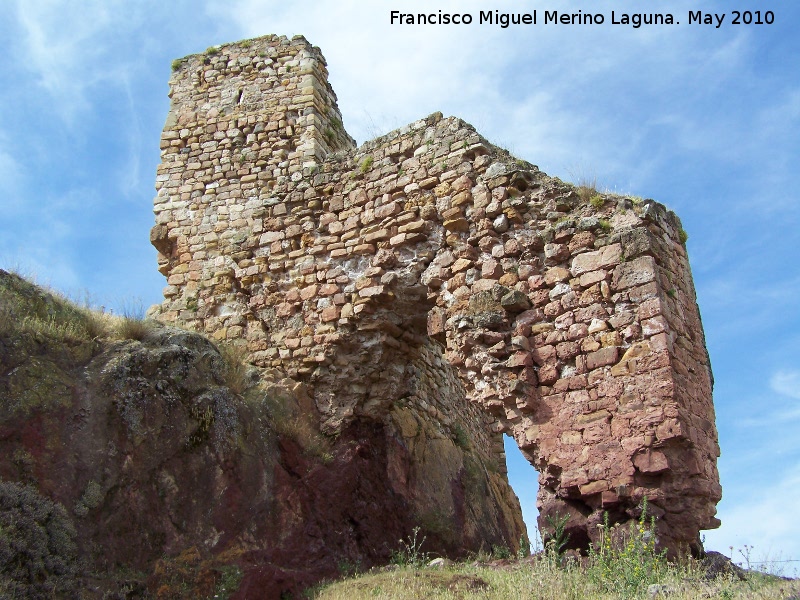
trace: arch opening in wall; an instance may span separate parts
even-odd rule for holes
[[[538,479],[539,473],[522,454],[513,437],[507,434],[503,435],[508,481],[518,498],[521,506],[523,519],[527,528],[528,536],[532,551],[542,547],[542,543],[537,521],[539,514],[536,502],[539,486]]]

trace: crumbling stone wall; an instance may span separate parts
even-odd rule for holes
[[[181,60],[170,81],[172,104],[162,138],[152,241],[159,251],[159,269],[169,280],[156,316],[247,345],[252,361],[309,383],[324,429],[334,432],[356,419],[386,420],[398,402],[427,413],[456,438],[464,434],[503,470],[502,433],[510,434],[540,474],[540,526],[546,530],[548,515],[568,514],[573,544],[586,546],[606,510],[616,522],[636,516],[644,496],[658,519],[661,542],[671,549],[699,544],[698,531],[718,526],[714,507],[720,498],[711,373],[680,223],[676,216],[652,200],[583,193],[492,145],[464,121],[435,114],[356,148],[344,130],[320,52],[303,39],[269,36],[218,48]]]

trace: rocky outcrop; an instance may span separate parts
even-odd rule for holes
[[[502,433],[510,434],[539,473],[540,526],[546,534],[551,518],[567,515],[571,544],[586,549],[607,511],[613,523],[637,517],[644,497],[657,518],[660,543],[671,551],[699,547],[699,530],[718,526],[714,508],[721,495],[716,464],[719,453],[712,400],[712,379],[680,221],[659,203],[567,185],[491,144],[464,121],[435,114],[357,148],[344,129],[321,53],[302,38],[265,37],[213,48],[177,62],[170,82],[172,103],[162,139],[152,242],[159,251],[159,268],[166,277],[165,300],[153,313],[158,319],[203,331],[217,339],[244,340],[252,362],[305,383],[325,432],[333,435],[356,424],[394,423],[398,405],[436,422],[445,436],[466,439],[501,473],[504,468]]]
[[[0,528],[0,558],[6,590],[30,584],[85,591],[91,597],[112,593],[169,598],[212,597],[223,589],[239,598],[275,598],[301,591],[322,578],[339,575],[343,569],[387,563],[399,540],[420,526],[426,550],[454,556],[496,545],[516,547],[525,534],[517,501],[505,479],[466,438],[454,437],[438,418],[398,402],[381,422],[360,420],[338,430],[336,437],[323,434],[306,386],[276,373],[244,366],[230,346],[220,349],[202,335],[152,323],[137,326],[78,308],[8,273],[0,273],[0,485],[29,486],[0,494],[0,524],[20,506],[41,506],[57,517],[57,531],[73,532],[63,544],[77,553],[69,564],[72,587],[63,586],[65,567],[27,583],[10,568],[21,558],[7,549],[22,547],[9,527]]]

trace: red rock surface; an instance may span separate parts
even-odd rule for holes
[[[0,332],[0,479],[33,485],[40,495],[63,505],[76,531],[80,557],[96,576],[83,578],[81,587],[103,591],[139,586],[160,598],[194,597],[215,591],[236,569],[241,575],[239,598],[276,598],[286,591],[298,594],[322,578],[340,576],[342,570],[384,564],[418,525],[426,540],[424,550],[455,557],[493,545],[515,548],[525,532],[516,498],[502,475],[491,471],[480,453],[464,440],[442,435],[442,425],[435,417],[398,404],[382,420],[354,420],[334,437],[322,435],[305,387],[288,379],[275,381],[265,372],[235,370],[212,343],[198,334],[153,325],[141,341],[67,337],[35,332],[26,323],[34,306],[64,322],[80,322],[81,314],[17,277],[0,271],[0,299],[4,300]]]

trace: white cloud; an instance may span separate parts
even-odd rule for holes
[[[103,225],[96,222],[96,213],[101,204],[101,197],[91,188],[66,189],[60,194],[54,195],[43,193],[37,196],[27,191],[26,202],[19,205],[16,213],[12,215],[13,223],[0,221],[4,231],[0,239],[0,263],[34,277],[42,283],[65,292],[81,291],[81,264],[88,259],[84,256],[76,256],[76,250],[86,237],[93,235]]]
[[[64,257],[43,248],[27,248],[25,253],[4,254],[0,247],[0,268],[20,273],[24,277],[31,279],[38,284],[69,295],[81,290],[81,279],[71,262]]]
[[[136,108],[129,78],[125,75],[120,82],[127,104],[129,118],[124,124],[120,124],[121,134],[125,136],[127,154],[118,175],[120,189],[129,196],[139,191],[142,177],[141,168],[141,156],[143,144],[142,135],[141,119]]]
[[[21,203],[18,193],[20,188],[20,183],[22,176],[22,171],[21,167],[15,159],[7,152],[0,150],[0,179],[3,183],[4,189],[0,202],[0,206],[4,213],[15,212]],[[0,135],[0,143],[5,144],[5,136]]]
[[[692,263],[695,267],[695,282],[709,348],[724,353],[731,353],[730,341],[735,340],[737,345],[756,346],[764,339],[765,332],[788,334],[790,330],[786,328],[787,318],[796,313],[796,299],[800,293],[800,276],[794,274],[790,265],[783,266],[785,253],[791,256],[795,240],[800,240],[794,231],[781,232],[789,219],[782,223],[773,222],[771,228],[758,230],[750,217],[746,220],[721,218],[717,225],[727,232],[720,232],[711,227],[706,239],[699,240],[701,251],[700,258],[709,257],[718,260],[717,264],[706,265],[692,256]],[[716,255],[711,242],[719,242],[721,255]]]
[[[118,32],[131,26],[136,10],[117,0],[88,0],[77,5],[66,0],[16,0],[16,12],[22,35],[21,46],[15,50],[19,64],[27,67],[35,75],[35,83],[53,99],[50,110],[60,115],[66,123],[73,124],[76,116],[91,106],[90,91],[105,82],[114,80],[129,67],[115,59],[113,39]]]
[[[770,378],[770,387],[775,393],[795,399],[800,400],[800,371],[794,370],[778,371]]]
[[[304,35],[324,51],[348,131],[360,142],[438,110],[464,118],[491,141],[503,145],[552,174],[566,177],[576,164],[603,174],[601,184],[623,191],[649,195],[648,182],[681,162],[703,161],[755,165],[760,172],[775,171],[795,128],[783,126],[795,105],[792,94],[767,99],[748,95],[762,75],[755,73],[746,94],[735,86],[750,69],[758,39],[746,31],[727,30],[725,37],[699,35],[689,26],[632,29],[610,26],[563,29],[548,27],[502,29],[494,26],[401,26],[388,24],[391,6],[357,0],[305,2],[272,6],[267,11],[259,0],[209,4],[208,12],[213,18],[232,24],[242,38],[270,33]],[[469,12],[475,15],[488,7],[478,0],[440,1],[433,7],[444,12]],[[591,12],[640,11],[637,2],[595,2]],[[765,144],[760,123],[773,123],[781,129],[780,144]],[[509,12],[531,11],[534,7],[507,0],[498,0],[491,8]],[[409,0],[401,5],[404,13],[431,12],[430,2]],[[669,9],[679,15],[695,5],[688,1],[673,1]],[[729,199],[729,205],[752,205],[749,195],[740,201]],[[785,181],[786,169],[779,169],[778,180]],[[552,8],[575,9],[555,2]],[[789,205],[788,199],[769,206]],[[723,4],[711,2],[708,11]],[[772,146],[768,159],[763,149]]]
[[[745,544],[754,548],[753,559],[758,560],[777,559],[779,552],[782,559],[800,559],[800,523],[793,509],[795,500],[800,494],[800,467],[795,466],[782,474],[772,485],[760,487],[748,493],[740,493],[733,501],[724,496],[718,517],[723,521],[723,527],[717,530],[706,532],[706,548],[723,552],[730,555],[729,547],[733,547],[736,561],[743,559],[737,550],[744,549]]]
[[[267,12],[258,0],[241,0],[232,6],[212,8],[213,17],[231,19],[246,37],[268,33],[303,34],[324,51],[348,129],[361,141],[373,127],[363,115],[394,114],[389,126],[400,125],[439,110],[485,126],[480,131],[489,137],[513,137],[521,152],[538,152],[546,147],[550,156],[557,154],[567,160],[579,143],[584,152],[607,148],[606,134],[614,125],[596,117],[596,109],[604,103],[597,100],[618,81],[632,77],[644,60],[662,70],[678,65],[689,70],[670,44],[663,44],[663,33],[627,30],[623,32],[607,27],[586,30],[565,44],[563,30],[538,28],[533,36],[530,30],[479,25],[463,26],[402,26],[389,24],[390,7],[379,3],[347,2],[317,2],[307,11],[275,8]],[[436,5],[436,10],[477,13],[487,5],[476,1],[442,1]],[[430,12],[430,3],[410,1],[403,4],[403,13]],[[522,10],[517,2],[499,0],[493,8],[513,13]],[[604,2],[592,7],[597,11],[619,8],[618,3]],[[663,86],[661,79],[651,79],[640,84]],[[539,156],[525,156],[535,162]]]

